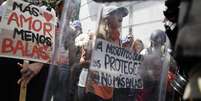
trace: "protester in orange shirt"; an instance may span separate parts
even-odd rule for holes
[[[115,45],[120,45],[120,33],[121,23],[123,19],[123,17],[127,16],[128,12],[128,11],[126,8],[122,7],[110,6],[108,6],[103,8],[102,19],[100,19],[100,24],[97,33],[97,38],[101,38],[111,42],[112,43],[117,44]],[[110,87],[99,85],[92,79],[97,75],[92,71],[90,73],[89,71],[88,79],[86,87],[87,93],[88,91],[87,96],[88,96],[87,101],[111,101],[113,96],[113,89]],[[87,61],[89,60],[84,60]]]

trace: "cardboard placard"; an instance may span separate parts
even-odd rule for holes
[[[55,32],[56,18],[55,14],[52,13],[46,10],[29,3],[19,0],[8,0],[4,9],[5,10],[1,20],[0,27],[1,28],[0,35],[1,35],[0,40],[0,56],[7,57],[22,59],[41,62],[45,63],[49,63],[51,58],[54,47],[55,41]]]
[[[96,39],[96,42],[94,50],[93,48],[91,63],[90,68],[96,75],[94,78],[97,83],[110,87],[117,88],[127,88],[142,89],[143,87],[143,83],[142,79],[138,73],[138,67],[140,66],[142,59],[143,61],[143,56],[139,54],[133,53],[126,49],[115,45],[109,42],[102,39]]]

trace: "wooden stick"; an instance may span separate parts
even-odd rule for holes
[[[25,84],[25,81],[21,81],[20,88],[20,92],[19,101],[26,101],[27,88],[27,84]],[[26,60],[25,61],[24,59],[23,64],[28,63],[30,62]]]
[[[26,101],[26,96],[27,90],[27,86],[23,80],[20,85],[20,94],[19,101]]]

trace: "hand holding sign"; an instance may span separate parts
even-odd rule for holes
[[[41,63],[35,63],[29,64],[25,62],[22,64],[18,63],[18,65],[22,68],[21,71],[22,77],[18,80],[18,84],[22,83],[23,84],[23,86],[27,85],[33,77],[39,73],[42,68],[43,64]],[[23,83],[21,82],[25,82]]]
[[[37,74],[39,73],[43,65],[42,63],[35,63],[29,64],[29,61],[24,60],[24,63],[22,64],[18,63],[19,66],[23,68],[21,69],[22,77],[18,80],[18,84],[20,84],[20,94],[19,101],[26,101],[27,85],[32,78]]]

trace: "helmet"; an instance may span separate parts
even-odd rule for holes
[[[160,46],[165,44],[166,40],[166,35],[164,31],[160,30],[154,30],[156,31],[152,32],[150,39],[152,44],[159,46],[160,44]]]

